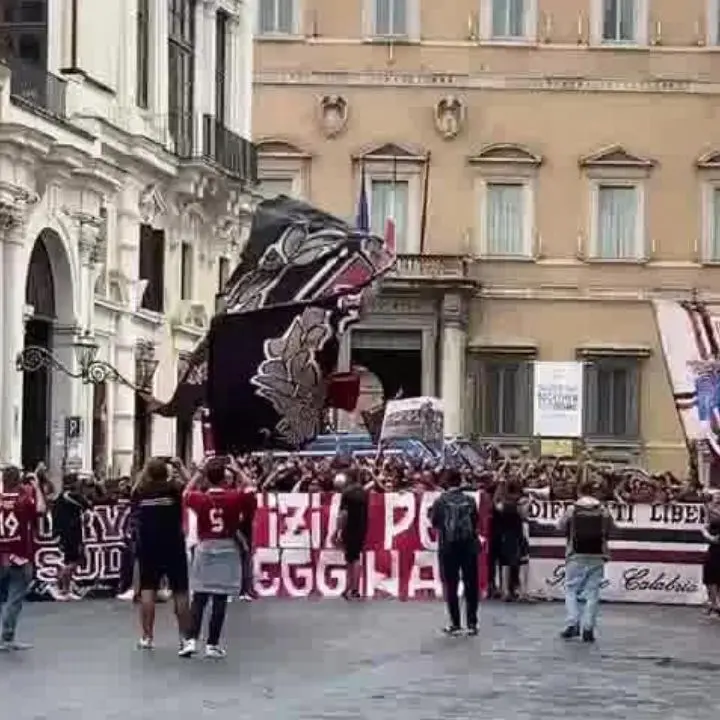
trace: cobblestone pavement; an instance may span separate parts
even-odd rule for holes
[[[231,605],[228,626],[231,650],[226,661],[182,660],[175,656],[176,641],[169,607],[160,612],[157,650],[143,654],[134,649],[134,614],[127,604],[93,601],[73,604],[29,604],[21,621],[22,636],[36,645],[32,651],[0,655],[0,694],[3,718],[15,720],[112,720],[268,719],[277,720],[451,720],[483,717],[492,720],[564,719],[601,720],[701,720],[717,718],[720,702],[720,622],[704,618],[698,610],[615,605],[603,607],[600,641],[593,647],[557,639],[563,608],[557,604],[522,606],[484,604],[479,638],[445,638],[436,631],[445,619],[438,603],[310,601],[294,600]]]

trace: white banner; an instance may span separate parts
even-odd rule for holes
[[[702,567],[698,565],[680,565],[650,562],[626,563],[628,562],[610,562],[606,564],[604,585],[600,597],[607,601],[663,604],[700,605],[706,601],[706,595],[702,581]],[[531,559],[529,587],[530,594],[553,599],[562,599],[564,595],[564,563],[558,559]]]
[[[386,406],[381,435],[381,440],[387,440],[396,438],[417,440],[421,441],[436,451],[442,450],[444,442],[444,408],[440,399],[433,397],[416,397],[389,401]]]
[[[542,437],[574,438],[582,436],[583,426],[583,362],[543,362],[539,361],[534,363],[533,404],[533,434]]]

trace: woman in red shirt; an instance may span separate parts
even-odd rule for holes
[[[212,458],[208,462],[201,476],[196,478],[205,480],[208,486],[206,491],[200,490],[195,479],[187,488],[185,494],[186,507],[194,511],[197,517],[197,544],[194,550],[190,578],[190,584],[193,595],[191,609],[192,623],[188,642],[181,652],[182,656],[189,657],[197,653],[197,644],[206,607],[210,603],[211,609],[205,655],[214,658],[224,657],[225,653],[219,642],[225,620],[228,598],[240,592],[242,581],[239,547],[239,532],[246,496],[239,490],[232,487],[233,476],[239,471],[223,458]]]

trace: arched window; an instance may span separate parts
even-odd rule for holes
[[[49,237],[42,235],[36,241],[31,254],[26,284],[25,303],[33,307],[35,319],[52,320],[56,317],[54,281],[51,263],[45,242]]]

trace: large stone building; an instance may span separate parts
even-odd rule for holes
[[[470,434],[521,447],[531,442],[531,360],[582,360],[586,362],[584,441],[607,457],[683,472],[686,466],[685,445],[668,384],[650,300],[655,297],[719,299],[720,291],[720,78],[718,0],[355,0],[260,0],[255,57],[254,123],[262,185],[266,192],[290,192],[347,217],[354,216],[363,166],[369,182],[372,222],[379,233],[393,205],[399,263],[370,319],[354,332],[344,360],[372,368],[388,392],[440,394],[446,401],[449,432]]]
[[[250,138],[252,79],[252,4],[243,0],[1,0],[0,5],[0,345],[0,460],[30,465],[44,459],[56,470],[65,465],[124,473],[150,453],[190,455],[198,429],[191,422],[178,427],[173,419],[151,418],[135,387],[140,386],[167,400],[174,388],[179,365],[207,327],[215,296],[237,247],[251,183],[256,175],[256,154]],[[17,357],[24,350],[24,373],[16,370]]]

